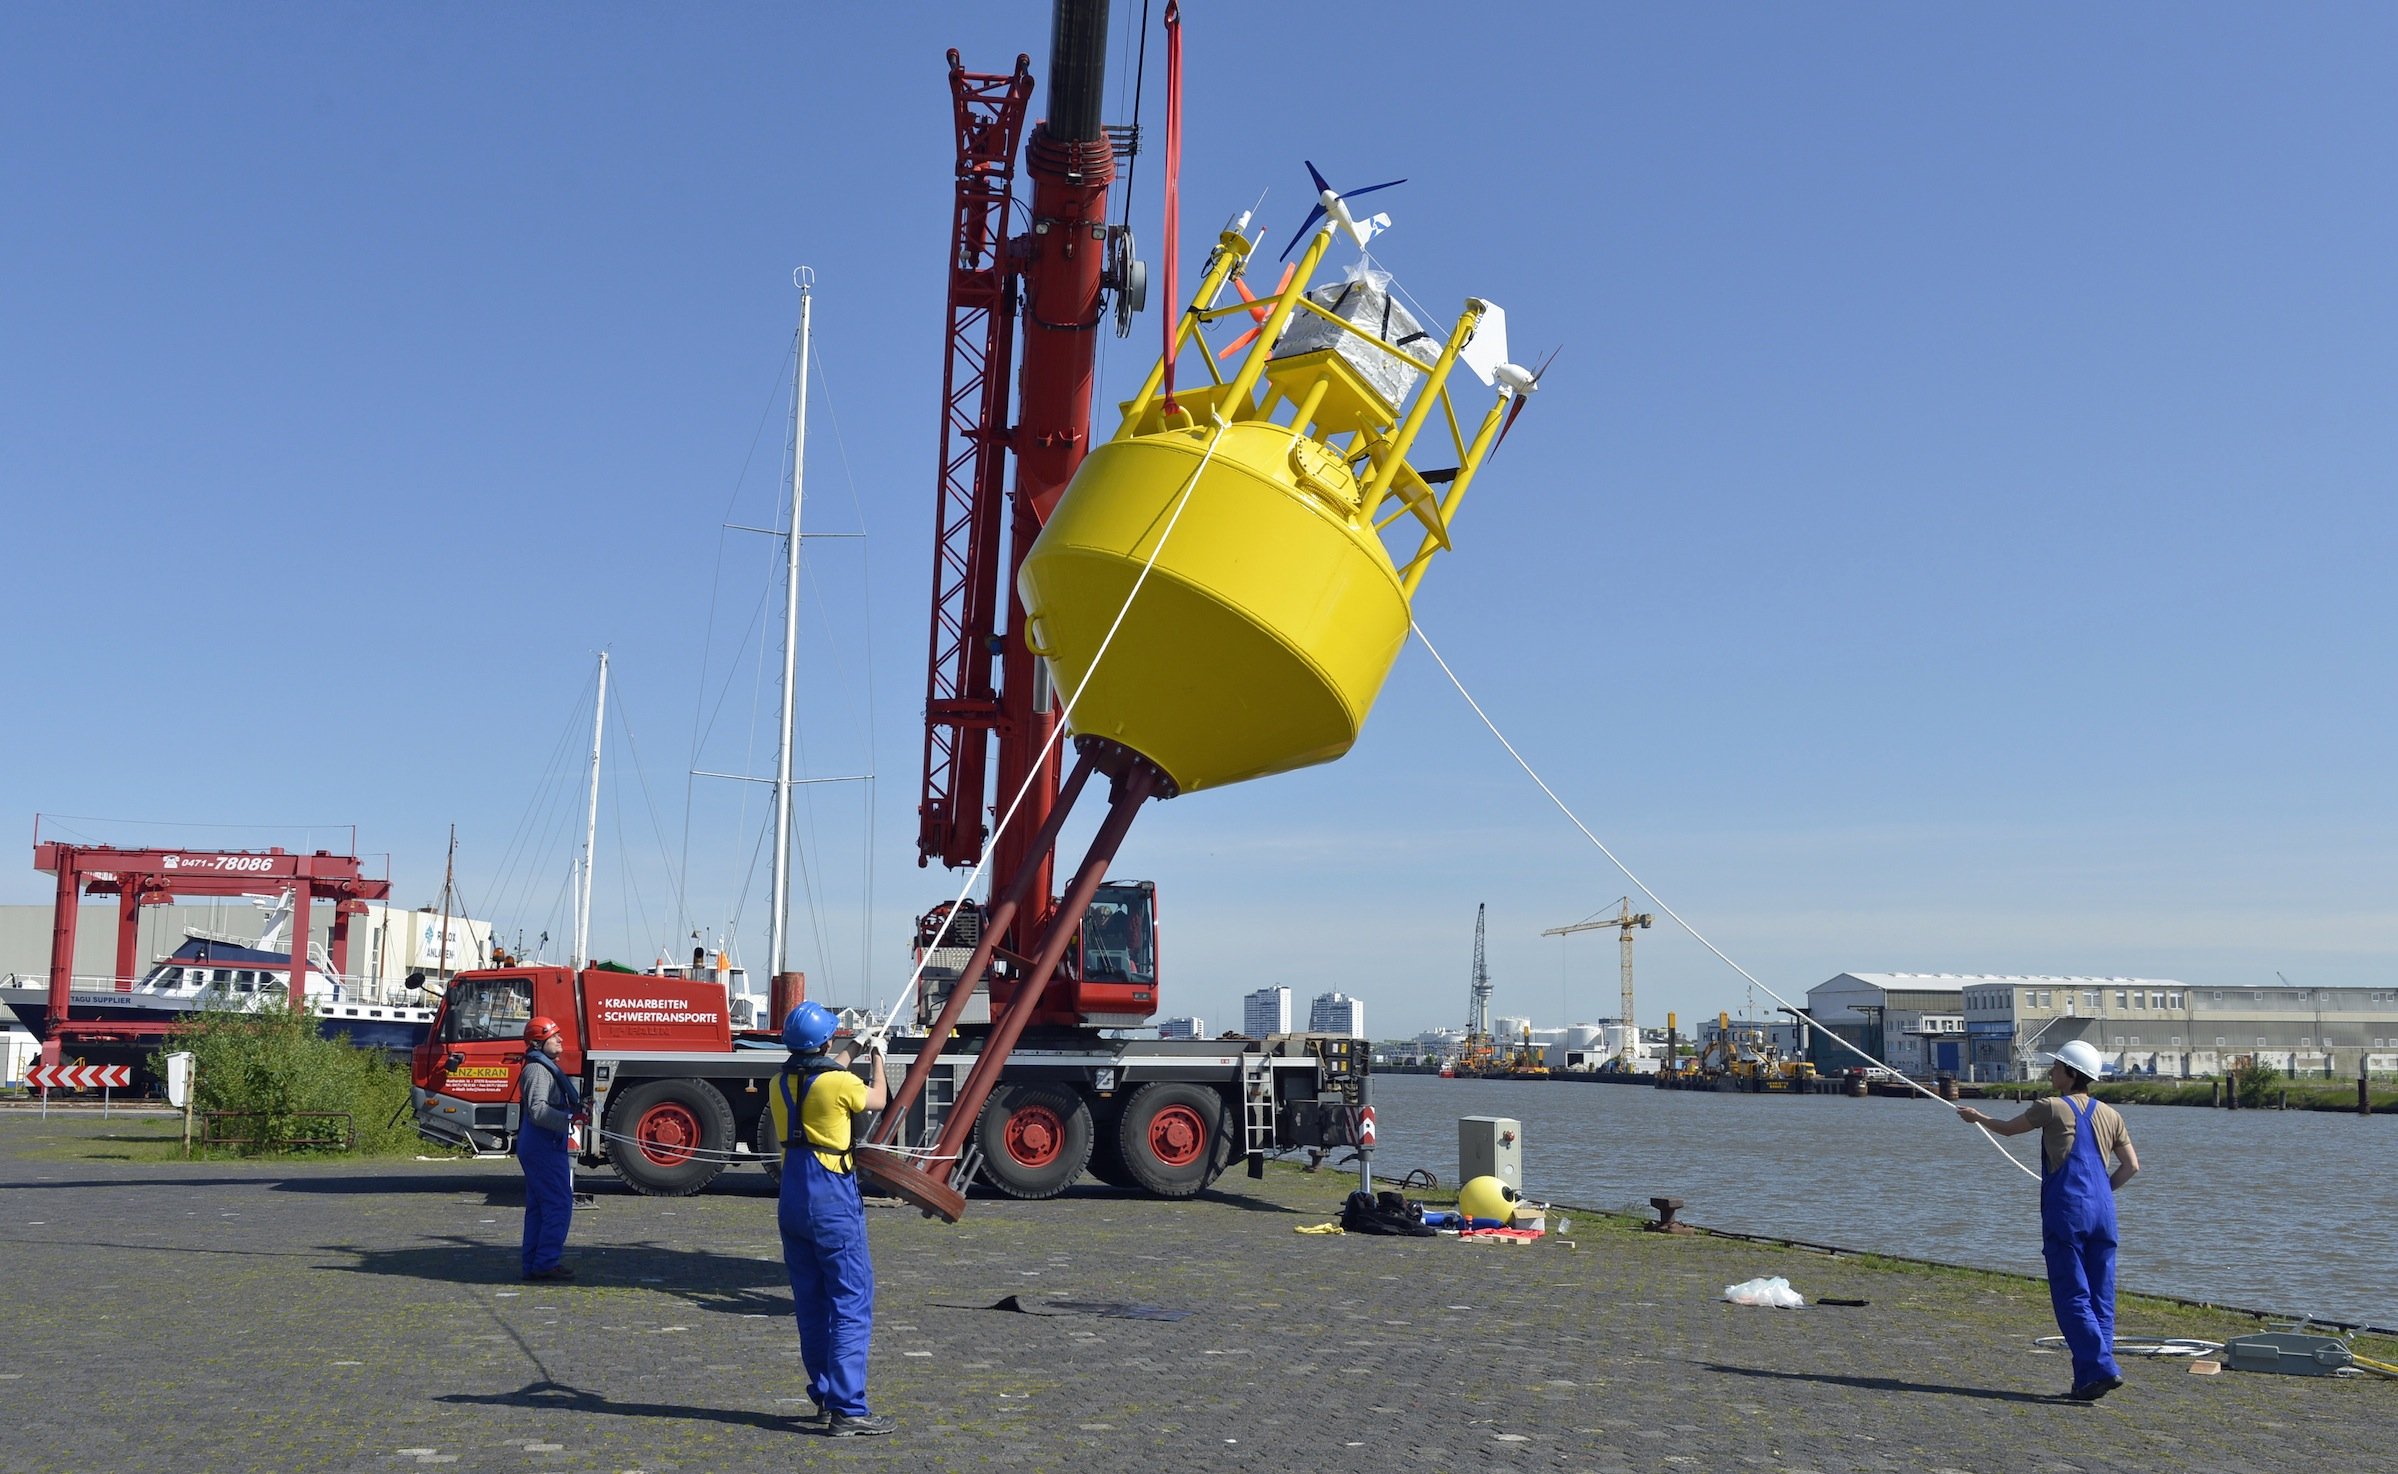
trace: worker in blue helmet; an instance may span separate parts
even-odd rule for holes
[[[875,1436],[894,1432],[895,1420],[872,1412],[865,1395],[875,1281],[853,1155],[859,1114],[883,1109],[888,1099],[882,1050],[871,1050],[864,1081],[854,1071],[859,1043],[824,1005],[808,1001],[791,1010],[782,1035],[791,1057],[775,1080],[769,1103],[777,1140],[783,1148],[778,1218],[814,1415],[806,1419],[832,1437]]]

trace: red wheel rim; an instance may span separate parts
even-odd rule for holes
[[[1207,1125],[1199,1112],[1189,1106],[1177,1104],[1162,1108],[1151,1120],[1147,1135],[1151,1153],[1160,1164],[1173,1168],[1186,1167],[1198,1161],[1206,1145]]]
[[[1064,1151],[1065,1126],[1058,1114],[1048,1106],[1036,1104],[1011,1111],[1001,1133],[1004,1147],[1011,1161],[1028,1168],[1043,1168],[1056,1162]]]
[[[680,1166],[690,1161],[701,1138],[700,1122],[690,1107],[678,1102],[664,1102],[643,1113],[634,1133],[644,1157],[653,1164],[665,1167]]]

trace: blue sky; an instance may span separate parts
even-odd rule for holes
[[[1185,279],[1218,221],[1268,190],[1262,224],[1285,236],[1304,207],[1302,156],[1349,182],[1408,175],[1376,255],[1427,303],[1485,294],[1507,306],[1521,355],[1564,347],[1537,405],[1474,493],[1417,616],[1529,758],[1665,897],[1786,994],[1845,969],[2068,972],[2330,983],[2387,981],[2398,945],[2392,763],[2398,256],[2398,18],[2374,6],[1505,6],[1479,31],[1451,4],[1314,7],[1301,45],[1281,6],[1189,4]],[[905,916],[955,889],[913,863],[950,142],[943,51],[989,71],[1047,51],[1045,6],[20,6],[0,10],[0,460],[9,608],[0,816],[358,828],[406,900],[431,900],[452,820],[469,898],[509,930],[561,932],[566,826],[595,650],[609,646],[628,739],[612,729],[596,944],[627,957],[673,942],[678,912],[763,954],[756,790],[683,775],[768,762],[753,630],[773,547],[721,525],[773,517],[797,263],[819,273],[809,530],[870,534],[809,548],[805,767],[880,779],[811,794],[798,960],[845,1002],[905,978]],[[1143,819],[1118,869],[1160,882],[1170,1008],[1228,1023],[1257,984],[1360,994],[1377,1034],[1461,1021],[1475,903],[1489,902],[1497,1009],[1554,1023],[1613,1011],[1613,946],[1537,935],[1609,905],[1626,887],[1509,764],[1420,651],[1407,653],[1357,751],[1337,765],[1174,801]],[[1642,1020],[1741,1006],[1745,989],[1686,937],[1641,936]],[[44,830],[107,839],[255,835],[67,819]],[[1129,393],[1156,327],[1105,347],[1103,392]],[[1156,157],[1141,160],[1131,218],[1155,256]],[[0,865],[0,901],[44,900],[45,877]]]

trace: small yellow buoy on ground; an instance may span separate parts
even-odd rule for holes
[[[1511,1225],[1520,1195],[1514,1188],[1494,1176],[1480,1176],[1470,1180],[1461,1187],[1459,1195],[1459,1209],[1470,1219],[1492,1219]]]

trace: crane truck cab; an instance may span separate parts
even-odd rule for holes
[[[714,1175],[759,1116],[757,1093],[691,1078],[690,1064],[714,1060],[758,1070],[780,1064],[785,1053],[768,1039],[744,1039],[738,1057],[723,985],[707,978],[680,978],[612,969],[533,966],[460,973],[451,980],[427,1038],[412,1054],[412,1103],[420,1136],[481,1155],[506,1154],[515,1145],[526,1020],[537,1015],[555,1019],[563,1032],[560,1066],[577,1081],[599,1127],[581,1145],[585,1164],[608,1161],[640,1191],[672,1193],[693,1190]],[[645,1057],[676,1061],[673,1073],[611,1090],[625,1062]]]

